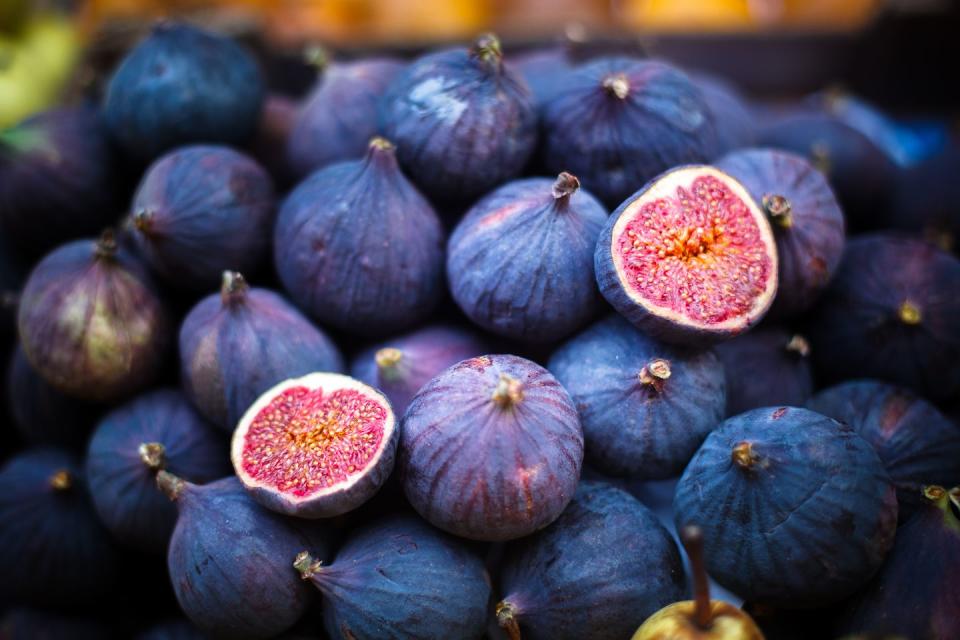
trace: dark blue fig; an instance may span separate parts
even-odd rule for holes
[[[380,336],[410,327],[428,316],[443,292],[443,228],[433,208],[400,171],[393,144],[381,138],[373,138],[364,159],[336,164],[320,170],[301,183],[281,206],[274,241],[276,267],[282,283],[295,302],[320,322],[351,332]]]
[[[135,242],[146,263],[167,282],[178,288],[192,290],[209,290],[217,285],[225,269],[254,272],[268,255],[273,224],[274,194],[272,182],[265,170],[249,157],[227,147],[198,145],[178,149],[158,159],[148,170],[140,184],[132,204]]]
[[[470,48],[448,49],[426,55],[416,60],[392,82],[380,106],[380,126],[387,138],[396,143],[398,157],[405,170],[427,195],[438,201],[468,201],[519,175],[534,151],[537,135],[537,118],[533,97],[524,79],[503,62],[500,43],[494,35],[482,35]]]
[[[530,178],[509,183],[497,189],[474,205],[456,227],[449,241],[447,251],[447,275],[454,300],[474,323],[494,333],[519,340],[550,341],[565,337],[593,318],[599,301],[593,270],[593,256],[597,238],[608,214],[593,196],[582,190],[576,176],[563,172],[555,181],[545,178]]]
[[[583,455],[583,435],[575,407],[569,395],[547,370],[528,360],[513,355],[492,355],[468,359],[442,372],[417,393],[404,415],[401,432],[399,468],[406,496],[415,509],[433,525],[465,538],[493,541],[509,540],[533,533],[556,519],[572,498],[579,478]]]
[[[960,174],[960,145],[953,143],[947,149],[923,162],[900,173],[897,182],[891,227],[915,234],[949,252],[960,253],[960,209],[953,204],[960,200],[960,182],[955,177]]]
[[[960,486],[949,489],[931,484],[921,491],[922,503],[916,513],[897,530],[896,540],[885,564],[873,581],[847,604],[841,617],[840,630],[845,633],[864,632],[921,640],[950,640],[960,637],[960,591],[956,587],[956,578],[960,570]]]
[[[876,572],[892,545],[897,521],[897,502],[894,488],[874,449],[850,427],[807,409],[769,406],[728,419],[710,434],[685,470],[678,485],[673,505],[677,526],[697,525],[703,530],[708,571],[722,585],[748,600],[785,608],[822,607],[852,594]]]
[[[421,387],[445,369],[463,360],[488,352],[486,345],[479,337],[467,330],[446,326],[429,326],[408,334],[395,337],[364,350],[354,358],[349,371],[353,377],[380,390],[387,397],[398,416],[402,416],[413,397]]]
[[[224,272],[221,292],[204,298],[187,315],[180,330],[179,345],[182,384],[188,397],[202,414],[222,429],[232,432],[241,416],[261,393],[281,381],[316,371],[342,371],[343,362],[335,344],[280,295],[270,290],[250,287],[238,272]]]
[[[147,629],[136,635],[134,640],[207,640],[208,636],[201,631],[197,626],[185,619],[170,619],[155,624]]]
[[[7,130],[0,130],[0,236],[9,241],[9,248],[28,258],[35,258],[66,241],[98,233],[106,226],[113,223],[120,214],[118,193],[123,193],[108,137],[97,110],[91,107],[81,106],[42,112]]]
[[[56,449],[35,449],[20,453],[8,460],[0,471],[0,602],[14,601],[43,606],[62,606],[94,603],[109,592],[119,575],[118,556],[109,541],[109,536],[99,523],[90,502],[81,467],[72,455]]]
[[[380,132],[378,125],[378,105],[389,84],[405,65],[398,60],[383,58],[372,58],[349,62],[320,62],[321,74],[313,88],[301,104],[293,121],[287,148],[288,163],[297,175],[303,177],[326,165],[363,157],[370,139]]]
[[[255,131],[265,93],[264,81],[256,61],[246,50],[231,40],[183,23],[159,22],[148,36],[128,53],[110,79],[104,101],[104,115],[113,135],[129,154],[143,160],[151,159],[174,147],[192,143],[212,143],[243,144]]]
[[[813,392],[814,383],[811,369],[809,343],[803,335],[793,333],[781,328],[764,326],[716,346],[715,351],[723,366],[726,376],[726,416],[730,417],[752,409],[769,406],[803,406]]]
[[[574,67],[566,47],[558,46],[528,51],[506,57],[507,66],[512,67],[523,77],[530,89],[537,108],[541,109],[551,101],[564,85],[565,80]]]
[[[163,552],[176,522],[176,507],[156,488],[156,473],[165,469],[195,483],[206,483],[231,474],[226,441],[198,416],[179,391],[161,390],[144,394],[107,414],[96,428],[88,448],[86,471],[92,499],[100,519],[115,538],[126,545],[148,552]]]
[[[14,608],[5,612],[0,620],[0,637],[4,640],[101,640],[114,637],[106,627],[97,621],[49,611],[26,608]]]
[[[855,238],[848,243],[838,272],[819,305],[810,330],[813,357],[819,379],[828,382],[860,377],[871,377],[908,387],[933,400],[955,398],[960,391],[960,297],[945,293],[960,291],[960,260],[920,240],[888,234],[873,234]]]
[[[319,590],[323,597],[323,620],[328,637],[338,640],[448,640],[452,639],[477,640],[484,637],[490,586],[483,562],[461,541],[434,529],[415,516],[403,515],[378,520],[351,534],[331,564],[325,564],[306,551],[296,557],[294,567]]]
[[[687,588],[682,559],[671,535],[659,522],[654,514],[626,492],[604,483],[584,481],[580,485],[573,500],[553,524],[534,536],[508,544],[500,580],[501,599],[495,610],[499,623],[513,639],[536,640],[575,638],[582,640],[619,640],[629,637],[646,618],[662,607],[686,596]]]
[[[848,424],[874,447],[897,488],[901,519],[905,518],[915,506],[923,502],[922,487],[929,484],[952,486],[960,483],[960,425],[955,424],[932,405],[909,390],[875,380],[860,380],[843,383],[819,392],[806,404],[808,408]]]
[[[678,165],[707,161],[717,155],[718,145],[712,115],[699,89],[681,72],[665,63],[624,57],[597,59],[576,68],[542,111],[543,153],[547,169],[554,172],[569,171],[578,176],[586,187],[610,207],[616,206],[639,187],[662,172]]]
[[[713,117],[718,145],[718,154],[724,154],[735,150],[753,146],[757,137],[757,127],[756,118],[748,101],[732,83],[724,78],[707,73],[690,73],[691,80],[700,91]]]
[[[771,224],[777,244],[779,287],[769,317],[783,317],[795,315],[809,308],[827,285],[839,265],[844,247],[845,225],[843,214],[830,187],[822,173],[802,157],[792,153],[769,149],[744,149],[724,156],[715,165],[741,182],[763,209]]]
[[[108,231],[98,241],[84,240],[74,241],[55,250],[35,266],[24,287],[19,304],[18,321],[20,339],[28,360],[45,381],[60,391],[84,400],[106,402],[116,400],[145,388],[156,378],[170,342],[171,324],[166,310],[143,267],[124,250],[118,247],[112,233]]]
[[[287,148],[290,135],[299,106],[295,99],[279,93],[271,93],[265,98],[256,135],[250,146],[251,155],[267,170],[278,187],[287,188],[294,182],[294,173],[287,159]]]
[[[291,559],[306,548],[314,549],[318,557],[325,559],[328,552],[319,530],[311,531],[257,505],[248,495],[236,478],[230,477],[205,485],[193,485],[163,470],[157,474],[157,482],[163,492],[176,503],[178,518],[168,548],[167,561],[171,582],[181,609],[198,628],[212,635],[233,638],[268,638],[278,635],[293,626],[306,610],[311,600],[309,587],[290,566]]]
[[[550,359],[548,367],[570,394],[579,413],[584,433],[586,460],[603,473],[646,479],[665,479],[679,474],[707,435],[724,417],[725,387],[723,366],[712,352],[688,350],[663,344],[641,333],[619,316],[611,316],[595,324],[560,347]]]

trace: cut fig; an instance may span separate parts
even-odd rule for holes
[[[280,383],[261,395],[240,420],[232,439],[231,457],[237,476],[254,499],[262,505],[276,512],[307,518],[334,517],[356,508],[376,493],[392,471],[399,432],[394,413],[386,397],[371,387],[349,377],[331,373],[315,373]]]
[[[737,335],[759,322],[769,308],[776,293],[778,261],[774,237],[761,209],[740,182],[712,167],[701,165],[679,167],[661,175],[625,201],[610,217],[599,239],[595,256],[595,268],[601,292],[614,308],[640,329],[662,340],[680,344],[708,344]]]

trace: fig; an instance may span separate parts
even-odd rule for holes
[[[321,530],[304,530],[294,523],[257,505],[233,476],[204,485],[192,484],[166,471],[157,473],[157,485],[177,505],[178,517],[168,548],[167,565],[176,597],[182,610],[198,628],[209,634],[232,638],[270,638],[292,627],[306,610],[310,602],[310,590],[290,567],[290,559],[305,548],[311,548],[323,559],[327,552]]]
[[[471,332],[450,326],[435,325],[423,328],[376,345],[365,350],[355,357],[351,366],[351,376],[381,391],[389,400],[395,412],[401,416],[418,390],[431,379],[447,368],[463,360],[480,355],[488,351],[483,341]]]
[[[449,368],[428,382],[414,397],[402,420],[399,469],[405,493],[412,506],[431,524],[456,535],[474,540],[503,541],[528,535],[554,521],[574,496],[583,458],[583,435],[576,409],[568,393],[547,370],[526,359],[511,355],[488,355],[465,360]]]
[[[680,599],[686,593],[686,580],[680,555],[672,536],[659,522],[654,514],[629,494],[606,483],[585,481],[580,484],[573,499],[554,524],[530,537],[510,543],[506,549],[500,582],[503,599],[495,606],[497,621],[513,640],[576,638],[580,640],[620,640],[629,636],[645,618],[667,603]]]
[[[575,68],[565,47],[557,46],[522,52],[516,55],[507,56],[507,65],[512,67],[523,77],[531,91],[535,104],[539,110],[549,103],[563,86],[565,78]]]
[[[230,475],[231,471],[225,445],[217,432],[200,418],[178,390],[164,389],[144,394],[110,412],[99,423],[89,444],[86,466],[86,472],[94,505],[101,521],[116,539],[129,546],[148,552],[163,552],[176,522],[176,510],[173,504],[157,490],[155,475],[165,469],[198,483],[205,483]]]
[[[608,219],[596,246],[595,271],[601,293],[620,314],[647,334],[664,341],[690,346],[709,344],[738,335],[760,321],[769,308],[777,290],[778,260],[774,236],[764,215],[743,185],[719,170],[706,166],[685,166],[663,173],[625,201]]]
[[[239,422],[231,443],[231,459],[238,478],[256,501],[276,512],[307,518],[331,517],[343,514],[361,505],[377,492],[393,470],[399,432],[396,417],[386,397],[364,383],[336,373],[314,373],[306,376],[281,382],[264,393],[251,405]]]
[[[89,401],[108,402],[130,395],[148,386],[159,372],[170,338],[171,324],[166,310],[141,265],[118,246],[112,232],[106,230],[99,240],[78,240],[62,246],[45,257],[33,269],[22,291],[18,315],[19,334],[27,359],[44,380],[61,392]]]
[[[341,63],[329,60],[322,54],[318,64],[321,74],[315,85],[299,107],[293,121],[287,147],[288,162],[295,173],[301,177],[327,165],[363,157],[370,139],[379,133],[377,108],[380,100],[390,83],[405,66],[401,61],[387,58],[373,58]]]
[[[931,400],[955,398],[960,392],[960,297],[943,293],[960,291],[960,260],[920,240],[884,233],[859,236],[848,242],[838,273],[824,295],[811,324],[810,333],[813,359],[819,379],[828,382],[860,377],[871,377],[911,388]]]
[[[771,318],[793,316],[810,308],[829,282],[839,265],[844,247],[845,225],[843,214],[825,177],[804,158],[795,154],[771,149],[744,149],[727,155],[717,162],[716,166],[741,182],[751,194],[770,220],[777,246],[779,288],[770,313]]]
[[[57,606],[91,604],[108,593],[119,576],[118,556],[97,519],[90,502],[80,465],[72,455],[58,449],[32,449],[20,453],[7,460],[0,470],[0,558],[0,602],[15,602],[44,606]]]
[[[274,203],[273,185],[267,173],[252,158],[226,147],[197,145],[177,149],[163,156],[151,165],[140,184],[132,204],[133,236],[140,253],[151,268],[167,282],[178,288],[203,291],[216,287],[224,270],[254,271],[267,256],[273,223]]]
[[[280,208],[274,239],[276,268],[283,285],[295,302],[319,321],[347,331],[368,335],[385,335],[414,325],[428,316],[443,293],[443,228],[433,208],[400,171],[393,144],[380,137],[371,140],[365,159],[335,164],[316,172],[295,188]]]
[[[110,78],[103,104],[105,119],[114,137],[130,155],[142,160],[150,160],[175,147],[193,143],[243,144],[255,131],[265,94],[265,85],[257,62],[246,50],[231,40],[184,23],[163,21],[156,24],[145,39],[128,52]]]
[[[342,640],[416,639],[420,640],[483,639],[490,591],[489,580],[482,561],[464,543],[431,527],[415,516],[401,515],[380,519],[350,534],[332,563],[324,564],[305,550],[296,557],[294,566],[304,579],[312,583],[322,594],[324,626],[330,638]]]
[[[250,146],[252,156],[268,171],[277,186],[285,190],[294,183],[294,173],[287,159],[287,146],[299,106],[298,102],[289,96],[278,93],[271,93],[265,98],[256,135]]]
[[[728,419],[712,431],[686,468],[675,493],[674,510],[677,528],[695,524],[703,530],[708,571],[717,582],[745,599],[787,609],[823,606],[853,594],[878,570],[893,542],[897,519],[896,493],[887,473],[872,447],[851,428],[805,408],[767,407],[750,411]]]
[[[61,108],[40,113],[7,130],[0,130],[0,236],[10,239],[9,249],[31,260],[42,255],[63,242],[99,232],[103,227],[113,223],[119,213],[116,163],[106,130],[96,109],[87,106]]]
[[[632,636],[632,640],[764,640],[764,636],[749,614],[722,600],[711,600],[709,580],[704,561],[702,532],[697,526],[687,526],[680,534],[692,569],[694,593],[694,600],[681,601],[668,605],[647,618]]]
[[[807,407],[849,425],[874,447],[896,486],[901,520],[924,500],[922,489],[925,484],[939,484],[950,486],[960,483],[960,428],[931,404],[907,389],[874,380],[857,380],[843,383],[820,391],[807,402]]]
[[[947,640],[960,637],[960,596],[955,583],[960,564],[960,486],[948,490],[935,484],[922,488],[922,503],[914,515],[898,529],[895,543],[884,566],[874,580],[847,605],[842,616],[841,626],[845,632],[863,632],[897,634],[912,640]]]
[[[542,111],[543,155],[548,170],[558,172],[564,169],[577,175],[589,189],[609,207],[617,206],[641,185],[666,170],[679,165],[706,161],[716,156],[718,147],[712,115],[700,91],[682,72],[662,62],[622,57],[599,58],[575,68]]]
[[[523,77],[504,64],[499,40],[492,33],[481,36],[469,49],[460,48],[446,49],[420,57],[403,70],[389,86],[380,106],[379,124],[385,135],[396,143],[399,162],[423,191],[437,201],[470,201],[498,185],[519,175],[534,151],[537,135],[537,117],[533,97]]]
[[[753,146],[757,136],[756,118],[748,101],[732,83],[724,78],[703,72],[691,73],[690,78],[701,93],[705,103],[712,114],[716,131],[718,155]]]
[[[919,236],[948,252],[960,253],[960,211],[952,204],[960,198],[960,183],[955,178],[960,170],[960,147],[955,143],[942,152],[915,166],[901,172],[895,188],[894,209],[890,226]]]
[[[726,416],[730,417],[752,409],[769,406],[803,406],[813,392],[814,383],[811,370],[809,341],[801,334],[792,333],[783,328],[772,326],[764,326],[716,346],[715,351],[721,362],[726,375]]]
[[[551,341],[567,336],[593,317],[599,302],[593,270],[593,255],[597,238],[607,218],[607,212],[596,198],[580,189],[578,178],[564,171],[555,181],[545,178],[528,178],[503,185],[476,203],[454,229],[447,247],[447,274],[453,299],[474,323],[496,334],[520,340]]]
[[[570,394],[577,408],[584,432],[586,461],[603,473],[642,479],[666,479],[680,474],[706,436],[724,418],[725,386],[723,365],[712,352],[690,350],[663,344],[641,333],[619,316],[610,316],[587,329],[560,347],[550,359],[548,367]]]
[[[343,367],[342,358],[333,342],[279,294],[267,289],[249,287],[241,274],[227,270],[223,275],[221,292],[204,298],[187,315],[180,330],[179,341],[182,383],[187,396],[202,415],[222,429],[232,432],[242,415],[261,393],[282,380],[319,370],[339,372]]]

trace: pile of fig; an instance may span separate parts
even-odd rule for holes
[[[317,53],[301,94],[278,94],[264,58],[224,35],[168,20],[149,30],[81,100],[34,116],[0,133],[0,638],[327,638],[343,640],[762,640],[861,637],[960,639],[960,244],[960,205],[955,197],[960,139],[920,145],[918,133],[862,99],[821,94],[774,107],[720,79],[661,60],[558,48],[513,51],[493,35],[410,59]]]

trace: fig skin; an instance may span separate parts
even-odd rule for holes
[[[327,165],[363,157],[370,139],[381,132],[378,126],[378,105],[389,84],[406,65],[399,60],[384,58],[372,58],[349,62],[322,63],[320,75],[314,87],[299,106],[293,119],[291,132],[287,145],[287,160],[294,173],[301,178]]]
[[[35,259],[62,243],[100,232],[104,227],[114,223],[120,212],[119,194],[124,192],[114,152],[98,111],[90,106],[60,108],[40,113],[5,131],[0,131],[0,236],[10,239],[9,249],[28,259]]]
[[[443,228],[433,208],[401,172],[392,143],[380,138],[372,139],[365,159],[331,165],[313,174],[295,189],[281,206],[274,237],[276,270],[284,287],[296,304],[318,321],[349,332],[369,336],[382,336],[411,328],[430,314],[443,293]]]
[[[717,139],[717,155],[725,154],[735,150],[754,146],[757,136],[756,120],[749,102],[736,86],[726,79],[709,73],[698,72],[690,74],[690,78],[701,93],[704,100],[713,116]]]
[[[920,240],[884,233],[859,236],[848,242],[838,273],[824,295],[811,322],[810,334],[813,358],[818,379],[828,383],[851,378],[871,377],[907,387],[934,401],[955,398],[960,391],[960,297],[943,294],[960,290],[960,260]]]
[[[287,159],[287,147],[294,120],[300,104],[292,97],[279,93],[269,93],[264,101],[256,134],[249,148],[252,156],[263,167],[267,170],[279,191],[285,192],[295,184],[294,173]]]
[[[157,376],[165,358],[172,328],[168,314],[143,267],[117,244],[110,231],[98,241],[81,240],[68,243],[49,254],[34,267],[21,294],[18,317],[19,335],[28,360],[45,381],[61,392],[88,401],[111,402],[128,396],[148,386]]]
[[[700,91],[681,71],[664,63],[624,57],[610,57],[598,59],[575,68],[568,76],[564,85],[542,109],[543,157],[550,172],[569,171],[578,176],[586,187],[610,208],[616,207],[642,184],[666,170],[682,164],[703,162],[715,157],[719,149],[712,115]]]
[[[165,550],[176,521],[176,507],[156,488],[156,473],[164,469],[197,483],[205,483],[230,475],[231,469],[225,440],[200,418],[178,390],[164,389],[143,394],[107,414],[98,424],[89,445],[86,463],[86,472],[94,506],[101,521],[116,539],[126,545],[146,552],[161,553]]]
[[[845,223],[843,214],[830,186],[821,172],[801,156],[792,153],[769,149],[744,149],[724,156],[715,165],[741,182],[748,190],[767,215],[777,243],[779,289],[768,316],[772,319],[794,316],[810,308],[835,274],[842,256],[845,238]]]
[[[485,342],[472,332],[452,326],[434,325],[380,343],[364,350],[354,358],[350,368],[351,376],[381,391],[388,399],[398,417],[402,416],[417,391],[434,377],[449,367],[463,360],[481,355],[489,351]]]
[[[848,424],[873,446],[896,486],[901,521],[910,514],[916,506],[925,502],[921,488],[927,484],[954,486],[960,483],[960,428],[931,404],[907,389],[874,380],[857,380],[843,383],[820,391],[806,402],[808,408]]]
[[[887,473],[872,447],[850,427],[804,408],[768,407],[753,410],[726,420],[710,434],[687,467],[677,487],[673,505],[677,528],[695,524],[703,530],[708,571],[721,585],[748,600],[782,608],[808,608],[825,606],[852,594],[878,570],[893,542],[897,519],[896,493]]]
[[[489,579],[482,561],[464,542],[431,527],[414,515],[397,515],[380,519],[348,535],[347,540],[331,564],[315,565],[309,555],[301,554],[295,566],[322,594],[324,628],[331,639],[344,640],[416,639],[420,640],[479,639],[484,637],[490,589]]]
[[[206,485],[194,485],[162,470],[156,478],[161,490],[174,500],[178,510],[178,518],[168,548],[167,563],[176,598],[185,614],[203,631],[213,635],[234,638],[270,638],[292,627],[305,611],[311,600],[309,588],[290,567],[290,559],[305,548],[315,549],[318,557],[326,558],[327,550],[321,529],[315,525],[307,528],[262,508],[251,499],[235,477],[228,477]]]
[[[562,46],[556,46],[529,51],[507,56],[506,64],[522,76],[531,90],[535,104],[538,110],[542,110],[564,86],[565,78],[574,68],[566,47]]]
[[[175,147],[193,143],[219,143],[239,145],[249,140],[255,131],[265,95],[265,85],[257,62],[245,49],[232,40],[183,23],[164,21],[156,24],[147,37],[127,53],[109,81],[103,107],[105,118],[112,134],[128,154],[141,160],[149,160]]]
[[[479,38],[472,47],[447,49],[425,55],[414,61],[395,78],[381,101],[378,124],[386,137],[396,143],[399,161],[411,178],[434,202],[468,202],[520,174],[535,149],[537,136],[537,116],[533,96],[522,76],[503,63],[499,40],[488,34]]]
[[[940,153],[900,173],[897,180],[893,214],[890,226],[920,237],[955,255],[960,254],[960,212],[952,205],[960,199],[960,181],[955,180],[960,171],[960,145],[954,142]]]
[[[769,406],[803,406],[813,393],[814,383],[810,358],[810,346],[805,337],[775,326],[763,326],[726,342],[716,345],[714,349],[722,364],[726,375],[727,391],[725,416],[729,417],[757,408]]]
[[[619,316],[614,315],[599,321],[564,344],[551,356],[548,367],[570,394],[577,408],[584,431],[586,461],[602,473],[648,480],[669,478],[680,474],[707,434],[723,420],[726,399],[724,369],[721,363],[711,351],[696,351],[662,344],[640,332]]]
[[[140,184],[132,203],[133,237],[140,254],[151,268],[166,282],[175,288],[204,292],[217,286],[225,269],[253,273],[267,257],[274,220],[274,194],[272,182],[265,170],[251,158],[227,147],[207,145],[196,145],[177,149],[161,157],[151,165]]]
[[[74,456],[58,449],[44,448],[24,451],[8,459],[0,471],[0,554],[0,601],[57,607],[93,604],[109,593],[119,577],[119,557],[109,541],[109,536],[98,521],[90,502],[81,467]]]
[[[685,597],[687,588],[682,559],[673,538],[652,512],[627,493],[606,483],[585,481],[580,484],[573,500],[553,524],[533,536],[507,544],[500,582],[501,602],[496,606],[501,625],[517,624],[523,639],[576,638],[584,640],[618,640],[629,637],[645,619],[665,605]]]
[[[465,360],[439,374],[418,392],[404,414],[400,436],[399,469],[405,493],[412,506],[431,524],[456,535],[475,540],[504,541],[530,534],[555,520],[574,495],[583,457],[583,435],[576,409],[568,393],[547,370],[530,361],[513,355],[491,355]]]
[[[279,294],[264,288],[250,288],[240,273],[224,272],[221,293],[205,297],[188,313],[180,329],[179,346],[182,385],[187,396],[202,415],[224,431],[232,432],[248,407],[264,392],[282,380],[316,371],[341,372],[344,362],[335,344]]]

